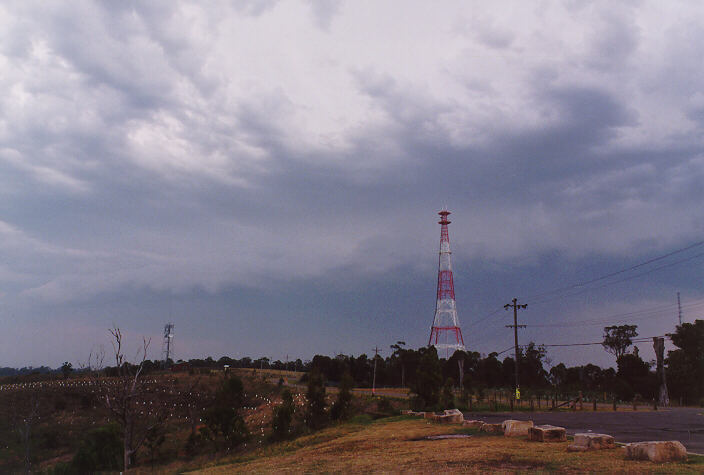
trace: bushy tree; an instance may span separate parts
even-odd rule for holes
[[[604,328],[604,332],[602,345],[606,351],[615,355],[617,363],[621,356],[625,354],[628,348],[632,343],[632,339],[638,335],[637,330],[637,325],[622,325],[618,326],[610,326]]]
[[[62,366],[61,367],[61,371],[64,379],[68,379],[68,378],[73,371],[73,367],[71,363],[69,362],[64,362]]]
[[[213,406],[206,410],[203,418],[212,438],[214,439],[223,438],[226,448],[232,448],[246,441],[249,437],[249,432],[241,415],[241,410],[245,402],[243,382],[236,376],[231,376],[224,380],[221,384],[216,393]]]
[[[308,381],[307,398],[306,425],[313,430],[324,428],[328,421],[328,416],[326,409],[325,393],[326,393],[323,375],[315,369],[309,373]]]
[[[537,388],[544,387],[548,384],[547,373],[543,367],[543,363],[546,359],[547,352],[545,347],[541,345],[537,345],[533,342],[530,342],[525,349],[519,349],[520,356],[520,376],[522,385],[528,387]]]
[[[273,440],[283,440],[289,437],[292,433],[292,421],[295,410],[295,406],[291,392],[287,389],[285,389],[282,394],[282,404],[274,408],[272,420],[272,434],[271,436]]]
[[[618,378],[627,383],[635,394],[647,399],[651,399],[654,395],[654,393],[657,382],[654,374],[650,372],[650,364],[644,361],[637,354],[623,354],[618,361],[618,369],[617,374]],[[624,387],[620,383],[619,388]],[[619,395],[624,397],[624,394]]]
[[[447,378],[443,386],[441,395],[440,399],[441,409],[449,409],[455,407],[454,401],[454,397],[453,390],[454,382],[451,378]]]
[[[442,382],[441,367],[436,348],[432,346],[419,350],[421,354],[420,362],[415,375],[415,379],[411,385],[411,390],[419,397],[418,404],[427,407],[432,407],[438,404]]]
[[[93,473],[103,471],[114,471],[122,469],[123,459],[123,446],[120,427],[116,424],[111,424],[106,426],[97,428],[90,431],[86,434],[80,445],[69,466],[67,473]]]
[[[353,380],[349,372],[345,372],[341,380],[337,400],[333,404],[331,410],[331,416],[333,420],[342,420],[348,418],[350,414],[351,408]]]
[[[671,335],[672,343],[679,348],[669,351],[667,359],[667,383],[672,397],[682,398],[684,403],[691,403],[695,402],[704,403],[704,320],[695,320],[695,323],[685,323],[678,325],[675,333]]]

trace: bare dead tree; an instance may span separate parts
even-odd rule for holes
[[[109,330],[112,337],[112,341],[116,376],[109,378],[98,377],[101,397],[112,418],[120,425],[123,433],[123,467],[125,471],[133,465],[136,453],[144,443],[148,435],[164,423],[169,414],[167,409],[169,405],[164,399],[168,395],[157,395],[157,388],[151,387],[142,375],[151,339],[143,338],[141,348],[137,353],[136,364],[129,363],[125,358],[123,344],[123,336],[120,329],[116,326]]]

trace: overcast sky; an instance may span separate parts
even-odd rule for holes
[[[642,337],[672,332],[677,319],[676,292],[681,290],[686,322],[704,314],[703,270],[700,246],[637,270],[693,258],[624,282],[612,282],[638,273],[623,273],[587,291],[542,303],[535,295],[624,269],[704,240],[704,61],[704,4],[697,2],[522,2],[308,1],[242,0],[234,2],[34,2],[23,0],[0,4],[0,329],[0,366],[79,364],[98,345],[108,345],[108,327],[120,326],[135,349],[142,334],[153,338],[151,358],[160,358],[163,324],[175,322],[175,358],[234,356],[309,358],[316,354],[365,353],[403,339],[413,348],[427,343],[434,305],[439,238],[438,209],[448,206],[459,320],[469,349],[486,353],[512,347],[509,312],[490,313],[517,296],[532,304],[519,317],[530,326],[519,334],[522,343],[598,342],[609,319],[638,324]],[[552,362],[614,364],[613,358],[598,346],[549,349]],[[652,359],[652,344],[643,344],[642,354]]]

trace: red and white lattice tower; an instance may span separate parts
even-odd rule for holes
[[[457,350],[464,350],[464,343],[457,315],[453,277],[448,229],[450,222],[446,217],[451,213],[445,209],[437,213],[442,217],[438,223],[441,227],[441,233],[438,272],[437,295],[435,313],[428,344],[436,347],[439,356],[444,356],[448,358]]]

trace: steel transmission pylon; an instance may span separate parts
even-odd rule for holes
[[[457,350],[465,350],[464,343],[457,315],[449,239],[448,226],[451,222],[446,218],[451,212],[443,210],[438,213],[441,217],[439,222],[441,229],[436,306],[428,345],[436,346],[439,355],[448,358]]]
[[[164,327],[163,345],[162,349],[164,357],[163,361],[165,366],[169,364],[169,360],[172,356],[173,350],[173,342],[172,344],[173,337],[173,333],[174,323],[167,323]]]

